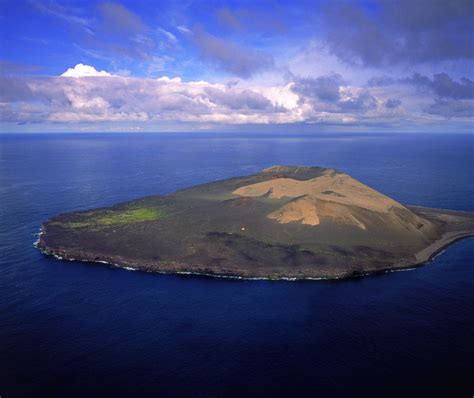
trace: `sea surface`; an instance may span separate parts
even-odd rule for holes
[[[474,238],[458,241],[426,266],[414,270],[342,281],[271,282],[216,279],[207,277],[161,275],[78,262],[63,262],[44,256],[33,246],[41,222],[59,213],[110,205],[148,195],[163,194],[195,184],[256,172],[273,164],[314,165],[337,168],[405,204],[474,211],[474,134],[310,134],[0,134],[0,397],[256,397],[260,396],[317,397],[435,397],[473,397],[474,386]]]

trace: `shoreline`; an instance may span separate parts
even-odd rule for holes
[[[421,265],[432,260],[439,253],[444,249],[456,242],[463,239],[474,236],[474,231],[458,231],[456,232],[449,232],[442,235],[441,238],[434,242],[430,245],[424,249],[415,254],[415,257],[418,262],[416,263]]]
[[[302,277],[282,276],[245,276],[245,275],[205,272],[186,270],[177,270],[155,269],[144,267],[135,267],[130,264],[125,264],[99,259],[95,260],[84,258],[68,256],[66,252],[59,254],[53,250],[48,249],[40,246],[43,229],[37,234],[38,238],[33,244],[43,255],[56,258],[57,260],[68,261],[75,261],[93,264],[103,264],[131,271],[137,271],[167,275],[189,275],[224,279],[249,281],[254,280],[277,281],[339,281],[369,276],[383,275],[389,273],[414,270],[429,263],[433,260],[450,246],[458,241],[472,237],[474,237],[474,231],[449,232],[444,234],[437,240],[430,245],[415,254],[416,262],[404,265],[394,265],[394,266],[376,270],[358,271],[355,274],[354,271],[346,273],[340,276],[328,277],[323,276],[319,277],[313,276]]]
[[[111,264],[116,266],[170,274],[191,274],[225,278],[286,280],[333,280],[357,277],[415,267],[429,260],[440,250],[459,238],[474,235],[474,213],[440,209],[416,207],[410,208],[376,191],[342,172],[330,168],[289,166],[273,166],[254,174],[215,181],[186,188],[171,194],[145,197],[107,207],[60,214],[42,224],[38,247],[61,258]]]

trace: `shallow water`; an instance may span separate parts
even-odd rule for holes
[[[202,397],[284,395],[339,396],[399,396],[407,392],[419,396],[472,396],[474,386],[472,380],[474,351],[474,238],[457,242],[428,265],[415,270],[337,282],[283,282],[227,280],[202,277],[159,275],[75,262],[63,262],[42,256],[32,245],[41,222],[58,213],[112,204],[146,195],[166,193],[198,183],[250,173],[275,164],[317,165],[341,169],[367,184],[406,204],[474,211],[473,135],[370,135],[330,134],[310,136],[202,134],[8,135],[0,135],[0,396],[175,396]]]

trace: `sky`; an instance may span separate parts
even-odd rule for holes
[[[162,132],[223,131],[254,132],[474,132],[474,0],[289,1],[108,1],[0,0],[0,132]]]

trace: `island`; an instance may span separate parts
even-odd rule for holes
[[[165,273],[198,274],[222,277],[266,279],[337,279],[410,268],[423,264],[454,241],[474,235],[474,213],[403,205],[340,171],[331,168],[286,166],[273,166],[255,174],[221,180],[184,189],[168,195],[147,197],[108,207],[58,215],[42,225],[37,247],[44,253],[61,259],[105,263],[126,268]]]

